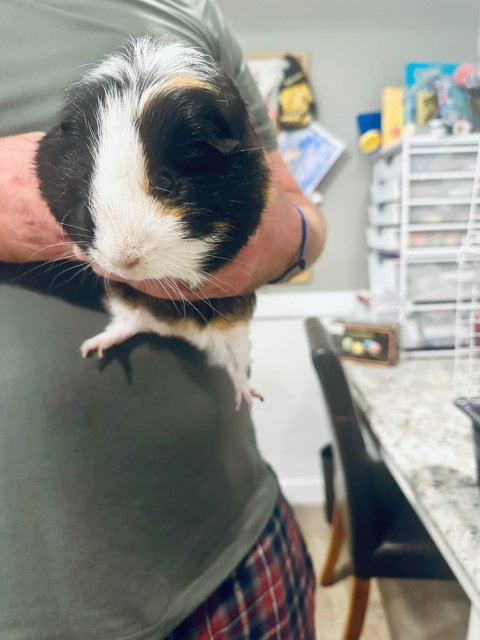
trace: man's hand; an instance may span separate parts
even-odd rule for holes
[[[60,228],[40,194],[34,166],[34,157],[38,143],[44,133],[30,133],[0,138],[0,261],[19,263],[44,260],[54,260],[72,256],[73,244]]]

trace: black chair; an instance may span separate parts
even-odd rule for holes
[[[314,366],[319,378],[331,419],[334,471],[335,476],[334,503],[330,544],[320,579],[321,586],[328,586],[336,582],[335,569],[343,542],[347,538],[353,577],[349,611],[342,640],[355,640],[360,637],[368,600],[371,577],[423,579],[455,579],[451,571],[380,457],[378,444],[365,419],[356,407],[351,395],[345,373],[327,332],[317,319],[308,319],[306,324]]]

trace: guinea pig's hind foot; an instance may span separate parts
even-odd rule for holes
[[[130,338],[138,332],[136,331],[132,332],[128,331],[124,328],[117,327],[112,324],[106,327],[104,331],[89,339],[83,342],[80,348],[81,353],[84,358],[88,357],[92,352],[97,352],[98,357],[103,357],[105,351],[112,347],[112,346],[120,344]]]
[[[249,386],[247,379],[239,385],[236,380],[233,380],[235,388],[235,407],[237,411],[241,408],[242,399],[245,399],[249,408],[252,409],[254,397],[263,402],[264,398],[259,392]]]

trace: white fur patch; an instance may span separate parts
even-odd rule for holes
[[[82,356],[86,357],[91,351],[97,351],[100,356],[109,348],[139,333],[152,333],[165,337],[178,337],[188,342],[206,354],[209,363],[226,369],[235,388],[235,403],[238,409],[243,397],[250,406],[254,396],[260,397],[256,392],[250,389],[247,373],[250,362],[250,344],[248,324],[243,322],[234,323],[230,326],[219,328],[209,324],[202,328],[190,321],[184,322],[180,319],[176,322],[167,322],[157,319],[146,307],[133,308],[117,295],[109,295],[106,300],[112,319],[103,332],[85,341],[81,347]]]
[[[122,48],[117,52],[108,56],[100,65],[88,71],[84,76],[86,81],[110,77],[120,80],[126,80],[133,84],[139,84],[145,89],[149,86],[179,75],[185,75],[194,76],[202,80],[208,80],[216,74],[216,69],[213,59],[200,50],[180,42],[169,42],[165,39],[146,36],[137,39],[133,38]]]

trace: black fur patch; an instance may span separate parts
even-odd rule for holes
[[[166,322],[178,321],[182,317],[194,321],[200,328],[217,321],[234,324],[240,322],[247,322],[252,318],[255,307],[256,297],[254,293],[234,297],[186,302],[169,300],[152,297],[123,283],[112,282],[109,287],[111,291],[117,294],[134,308],[139,307],[147,308],[155,317]]]
[[[146,153],[151,191],[157,198],[175,206],[185,206],[188,231],[192,237],[202,238],[216,233],[221,222],[223,239],[206,265],[205,270],[212,271],[237,254],[257,227],[266,204],[269,175],[261,145],[250,123],[247,110],[232,81],[220,73],[216,79],[216,93],[204,88],[178,87],[164,93],[160,92],[144,111],[138,124],[141,137]],[[174,179],[171,193],[158,187],[157,176],[167,173]]]
[[[67,93],[67,99],[58,124],[47,133],[40,142],[36,156],[36,167],[42,194],[57,220],[64,226],[65,230],[77,243],[91,245],[94,238],[94,226],[91,213],[88,208],[88,197],[94,162],[91,147],[92,141],[98,134],[98,119],[97,115],[99,106],[105,99],[107,91],[115,88],[119,89],[119,83],[112,79],[75,86]]]

